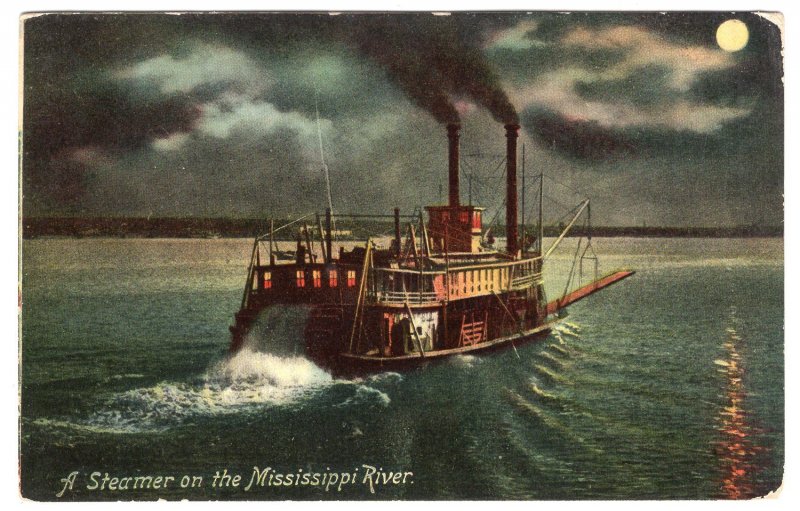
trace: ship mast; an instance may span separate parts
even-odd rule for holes
[[[526,189],[525,168],[525,145],[523,142],[522,149],[522,184],[521,207],[521,219],[522,241],[522,247],[523,253],[527,248],[525,217],[526,208],[525,205]]]
[[[331,190],[329,171],[328,167],[325,161],[324,155],[323,144],[319,111],[317,93],[315,89],[315,109],[317,130],[321,163],[325,178],[328,208],[332,217],[331,219],[334,232],[335,230],[335,217],[333,217],[332,197]]]

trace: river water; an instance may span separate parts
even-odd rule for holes
[[[484,356],[461,356],[407,373],[385,373],[359,379],[336,379],[304,357],[300,336],[308,311],[283,306],[268,311],[242,353],[227,359],[228,327],[239,304],[251,245],[249,240],[40,239],[23,241],[21,477],[23,496],[38,500],[239,499],[722,499],[761,496],[781,485],[784,457],[783,244],[781,239],[599,239],[592,242],[603,273],[621,266],[637,270],[632,277],[570,307],[569,316],[548,338]],[[549,297],[562,293],[576,240],[569,240],[546,269]],[[135,476],[174,477],[158,488],[132,488]],[[247,488],[255,467],[283,477]],[[385,484],[368,472],[373,470],[404,474]],[[213,475],[240,475],[240,485]],[[330,485],[334,473],[340,483],[350,473],[353,482]]]

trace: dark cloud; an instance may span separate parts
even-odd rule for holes
[[[669,81],[671,71],[667,66],[653,65],[647,65],[633,70],[627,77],[618,79],[602,79],[594,81],[578,81],[575,86],[577,94],[582,98],[588,100],[596,100],[608,102],[624,101],[643,108],[652,108],[669,102],[675,93],[670,91]]]
[[[751,43],[738,54],[721,54],[712,37],[719,22],[733,15],[712,13],[598,13],[400,14],[386,15],[200,14],[47,15],[25,21],[25,97],[23,131],[23,189],[25,214],[154,214],[209,216],[265,216],[319,209],[323,187],[315,113],[319,109],[323,142],[336,200],[347,209],[381,211],[392,205],[408,208],[438,201],[437,187],[446,177],[446,136],[438,123],[462,118],[464,155],[504,152],[504,134],[497,122],[513,121],[519,108],[530,162],[579,188],[589,187],[615,208],[597,221],[657,214],[671,222],[703,222],[701,216],[689,218],[686,196],[677,187],[708,188],[714,204],[702,210],[708,221],[732,222],[771,202],[779,206],[782,190],[783,98],[779,41],[775,27],[751,15],[741,17],[751,29]],[[598,184],[612,178],[617,186],[604,188]],[[780,207],[763,218],[780,219]]]
[[[111,69],[165,55],[178,62],[192,52],[191,40],[199,38],[238,45],[255,58],[290,64],[300,48],[307,53],[321,51],[342,54],[350,47],[382,67],[394,83],[417,104],[441,122],[457,120],[458,115],[453,104],[454,95],[465,95],[489,110],[501,122],[517,122],[516,112],[500,88],[497,78],[475,46],[468,44],[458,20],[422,15],[335,17],[324,15],[234,15],[212,16],[197,14],[174,16],[146,14],[116,15],[46,15],[26,20],[24,137],[27,196],[69,205],[82,196],[81,188],[89,183],[85,162],[69,159],[72,152],[88,147],[101,152],[137,149],[156,139],[167,138],[173,133],[191,131],[199,116],[198,105],[230,91],[235,84],[228,81],[207,82],[165,97],[155,84],[137,84],[110,80],[108,74]],[[278,108],[310,110],[319,85],[288,80],[270,94]],[[362,105],[363,85],[375,85],[374,72],[350,76],[362,94],[338,95],[336,102],[322,94],[331,114],[345,114]],[[53,180],[70,182],[71,193],[50,194]]]
[[[709,161],[718,161],[756,158],[757,160],[774,162],[774,166],[766,166],[765,170],[772,168],[782,168],[782,152],[767,144],[761,143],[765,139],[775,140],[782,135],[780,114],[775,112],[755,111],[739,122],[727,124],[713,133],[699,133],[688,130],[677,130],[662,126],[631,126],[621,127],[605,126],[593,121],[569,119],[553,111],[529,109],[522,113],[523,127],[535,136],[542,146],[559,152],[582,164],[605,163],[616,161],[623,158],[643,162],[656,158],[673,158],[682,160]],[[751,169],[736,164],[724,170],[728,174],[742,174],[760,179],[774,179],[783,175],[774,171],[753,173]]]
[[[627,136],[621,132],[602,127],[597,122],[569,120],[554,112],[530,110],[526,110],[522,117],[525,129],[534,134],[543,146],[560,152],[572,158],[591,161],[608,162],[636,155],[638,149],[636,144]]]
[[[86,198],[87,188],[92,181],[91,160],[103,158],[108,152],[121,152],[139,149],[152,141],[178,131],[189,132],[201,114],[190,98],[158,95],[144,101],[131,95],[130,91],[109,79],[106,72],[108,66],[157,50],[142,51],[142,47],[152,43],[152,39],[139,39],[129,32],[112,32],[114,25],[122,29],[120,21],[100,16],[83,17],[77,25],[66,23],[64,17],[49,15],[26,20],[24,81],[25,91],[23,114],[23,159],[24,171],[23,190],[32,203],[54,210],[81,211],[80,201]],[[128,44],[133,36],[137,44]]]

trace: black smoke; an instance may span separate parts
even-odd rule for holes
[[[459,122],[459,115],[453,104],[453,97],[465,96],[488,110],[496,121],[506,124],[519,122],[518,116],[478,44],[481,40],[480,34],[473,31],[463,18],[438,17],[427,14],[413,17],[388,15],[365,17],[352,24],[352,28],[345,37],[346,42],[354,45],[363,54],[386,69],[388,74],[417,105],[429,112],[441,123]]]

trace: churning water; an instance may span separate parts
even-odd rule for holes
[[[784,455],[783,320],[782,240],[595,239],[603,271],[623,266],[638,270],[635,276],[571,307],[569,316],[548,338],[490,355],[464,355],[407,373],[382,373],[366,378],[338,379],[305,358],[301,338],[309,310],[303,307],[276,307],[265,311],[240,352],[227,357],[228,327],[238,307],[250,246],[248,240],[52,240],[23,241],[22,413],[21,466],[23,495],[39,500],[56,500],[68,473],[199,475],[207,481],[223,468],[248,480],[254,466],[285,472],[347,472],[366,465],[413,473],[413,483],[369,487],[267,486],[246,493],[239,488],[198,487],[127,491],[123,493],[88,491],[85,477],[60,499],[307,499],[334,498],[473,499],[745,498],[765,494],[781,484]],[[562,293],[571,263],[569,246],[546,270],[550,298]]]

